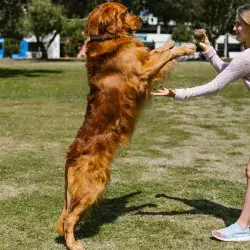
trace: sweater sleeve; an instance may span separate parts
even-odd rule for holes
[[[217,54],[214,48],[211,45],[207,51],[203,52],[203,54],[206,58],[212,65],[218,73],[222,72],[229,64],[230,63],[226,63],[222,60],[221,59]]]
[[[175,89],[175,99],[183,100],[192,97],[202,96],[207,94],[211,94],[220,90],[226,86],[228,84],[238,79],[244,77],[248,72],[249,74],[249,68],[247,58],[245,58],[242,52],[241,55],[232,60],[232,61],[215,79],[210,82],[206,84],[191,88],[189,88]]]

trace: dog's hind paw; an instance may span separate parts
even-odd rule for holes
[[[75,241],[73,242],[71,247],[68,248],[71,250],[84,250],[84,246],[79,242],[77,241]]]
[[[56,225],[56,231],[57,231],[59,235],[64,236],[64,231],[63,224],[62,220],[59,219]]]

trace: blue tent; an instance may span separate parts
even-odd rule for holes
[[[24,59],[28,56],[25,54],[27,54],[29,47],[29,45],[27,41],[23,40],[20,43],[20,51],[16,54],[12,54],[12,56],[10,56],[14,59]],[[0,58],[3,58],[4,56],[4,38],[0,36]]]
[[[15,59],[26,59],[27,55],[26,55],[28,51],[29,47],[28,42],[24,40],[22,40],[20,44],[20,48],[21,46],[19,53],[17,54],[12,54],[12,58]]]

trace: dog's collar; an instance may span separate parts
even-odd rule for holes
[[[115,38],[102,38],[101,36],[95,35],[90,35],[90,40],[88,41],[94,41],[95,42],[100,41],[111,40]]]

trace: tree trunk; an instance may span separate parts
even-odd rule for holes
[[[42,54],[42,58],[41,59],[47,60],[48,58],[48,54],[43,42],[40,42],[39,46],[40,46]]]
[[[36,37],[38,48],[40,48],[42,55],[41,59],[47,60],[48,58],[48,54],[44,44],[39,38],[40,37]]]

